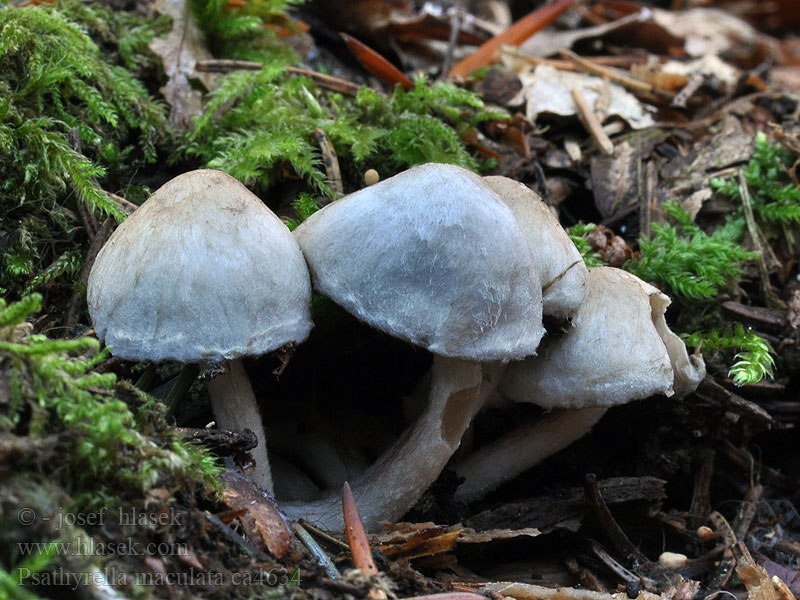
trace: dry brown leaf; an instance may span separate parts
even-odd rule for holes
[[[606,84],[602,78],[586,74],[559,70],[550,65],[543,64],[530,71],[519,74],[520,78],[523,83],[523,88],[518,96],[519,102],[510,101],[509,105],[526,101],[526,117],[532,122],[542,113],[551,113],[564,116],[573,116],[577,114],[577,106],[571,92],[575,88],[581,89],[589,105],[594,106],[603,91]],[[608,116],[615,116],[625,120],[634,130],[647,127],[655,123],[650,114],[651,108],[643,104],[633,95],[616,83],[609,83],[608,87],[610,96]]]
[[[205,46],[202,34],[193,19],[186,0],[155,0],[154,9],[160,15],[169,16],[172,20],[172,29],[166,38],[154,38],[149,44],[150,50],[161,58],[168,81],[160,90],[170,107],[170,122],[179,129],[186,129],[191,126],[193,117],[198,116],[202,111],[202,93],[192,85],[192,81],[198,81],[209,91],[215,87],[216,76],[212,73],[198,71],[195,66],[198,62],[214,58]]]
[[[223,474],[222,479],[225,485],[223,500],[228,507],[236,511],[243,511],[239,518],[251,542],[258,546],[265,548],[274,556],[279,559],[287,556],[293,549],[293,537],[291,533],[273,501],[255,487],[251,481],[232,471],[228,471]]]

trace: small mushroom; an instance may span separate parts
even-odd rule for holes
[[[219,428],[252,429],[257,435],[258,445],[253,454],[257,464],[252,479],[266,491],[273,492],[264,431],[256,399],[240,358],[268,353],[291,342],[303,342],[312,327],[310,316],[310,279],[301,251],[289,230],[261,201],[234,178],[220,171],[198,170],[178,176],[162,186],[117,229],[99,253],[89,277],[87,294],[89,310],[97,335],[112,347],[112,354],[126,359],[158,362],[172,360],[187,363],[227,363],[227,371],[206,383]]]
[[[366,526],[373,529],[381,521],[399,518],[435,479],[458,446],[462,435],[482,401],[482,361],[505,361],[533,354],[544,332],[541,321],[541,287],[531,250],[511,212],[479,176],[457,166],[432,163],[413,168],[348,196],[318,211],[294,231],[305,255],[315,288],[373,327],[431,351],[434,355],[428,405],[413,427],[354,482],[353,491]],[[332,528],[342,526],[337,495],[331,494],[322,501],[282,505],[289,516],[306,518]]]
[[[546,337],[537,356],[510,364],[499,387],[501,394],[515,402],[531,402],[547,409],[555,409],[543,419],[532,422],[492,443],[480,448],[457,467],[457,473],[466,479],[455,495],[461,501],[472,501],[543,460],[588,432],[609,407],[656,394],[683,395],[695,389],[706,372],[700,355],[689,357],[683,344],[667,326],[663,316],[670,299],[653,286],[622,270],[609,267],[589,268],[589,294],[575,314],[572,325],[563,335]]]

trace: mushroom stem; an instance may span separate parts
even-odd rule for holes
[[[443,357],[436,355],[434,359],[428,405],[413,427],[408,430],[371,466],[351,484],[352,490],[364,524],[368,530],[377,528],[383,520],[393,521],[401,517],[436,479],[459,445],[462,436],[485,397],[482,393],[482,370],[481,363]],[[343,523],[338,491],[327,495],[323,500],[303,503],[282,503],[281,507],[290,519],[302,518],[329,529],[341,529]]]
[[[462,502],[472,502],[559,451],[590,431],[606,411],[608,407],[594,407],[580,409],[558,409],[536,418],[499,439],[478,449],[457,467],[457,474],[465,479],[464,483],[456,490],[455,499]]]
[[[241,360],[235,359],[228,362],[228,372],[217,376],[206,383],[217,425],[221,429],[242,430],[246,428],[254,432],[259,444],[251,451],[255,464],[252,476],[253,481],[264,491],[273,496],[273,485],[267,451],[266,438],[257,401]]]

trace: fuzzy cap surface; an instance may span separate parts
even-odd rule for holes
[[[236,179],[218,170],[197,170],[178,176],[162,186],[118,227],[99,253],[89,277],[87,295],[90,315],[99,337],[113,347],[112,354],[131,360],[198,362],[214,361],[267,353],[290,342],[304,341],[312,326],[310,318],[310,279],[303,256],[291,232],[270,209]]]
[[[507,360],[533,355],[543,334],[541,285],[533,256],[522,232],[509,209],[478,175],[454,165],[428,163],[411,169],[341,199],[315,213],[294,231],[305,255],[315,288],[373,327],[444,356],[474,360]]]

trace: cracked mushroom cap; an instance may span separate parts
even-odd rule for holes
[[[498,176],[488,176],[483,179],[498,195],[513,213],[532,248],[543,290],[543,314],[564,318],[569,318],[586,298],[588,271],[580,253],[558,220],[538,194],[522,183],[506,177]]]
[[[706,372],[701,356],[689,357],[683,343],[666,325],[664,313],[671,300],[656,288],[627,272],[611,267],[589,268],[588,296],[573,318],[573,325],[563,335],[544,340],[537,356],[510,365],[501,386],[501,393],[515,402],[530,402],[546,408],[581,408],[616,405],[660,393],[669,396],[676,392],[682,395],[694,390]]]
[[[113,347],[113,354],[129,359],[154,361],[173,360],[184,362],[213,361],[267,353],[290,342],[304,341],[312,326],[310,318],[310,278],[301,252],[292,235],[280,219],[241,183],[221,171],[197,170],[179,176],[166,183],[121,224],[101,250],[89,275],[87,295],[90,314],[99,337]]]
[[[371,326],[445,356],[481,361],[520,358],[534,353],[543,334],[541,287],[533,256],[512,213],[480,177],[465,169],[448,164],[431,163],[415,167],[350,195],[318,211],[294,231],[306,258],[315,288]]]

